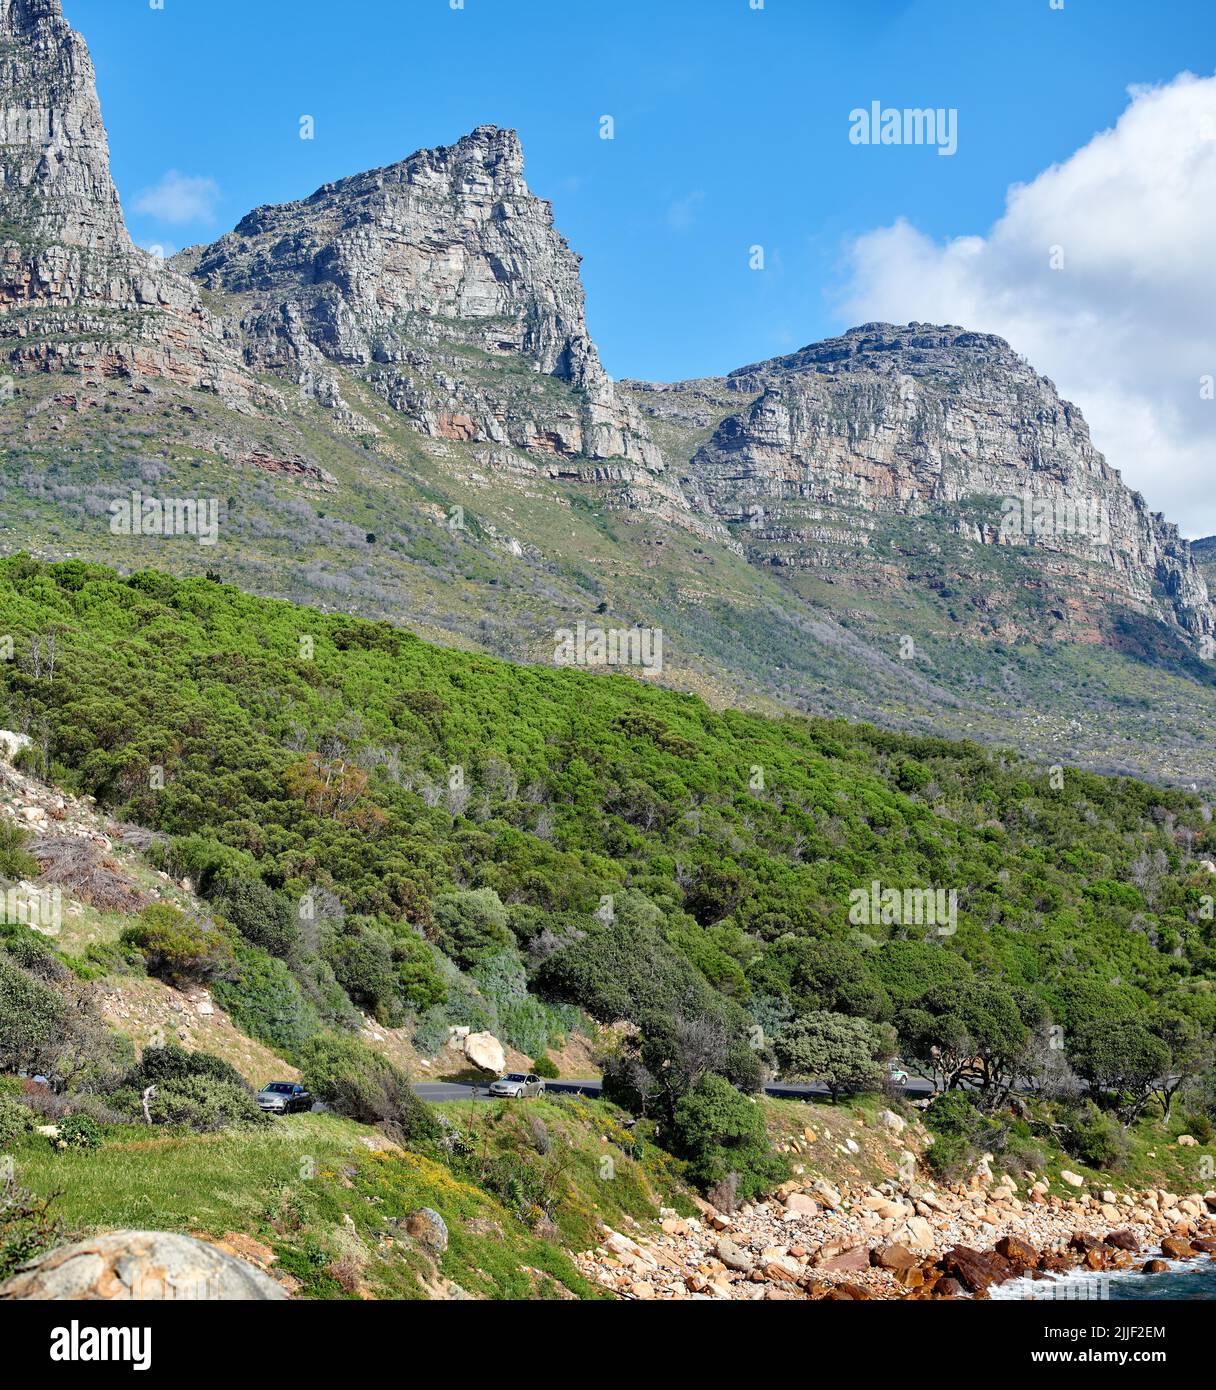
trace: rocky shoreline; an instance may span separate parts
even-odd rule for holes
[[[1156,1189],[1137,1194],[1118,1194],[1108,1188],[1068,1197],[1053,1195],[1044,1180],[1027,1173],[1022,1180],[977,1178],[955,1187],[893,1183],[837,1189],[825,1180],[786,1184],[766,1201],[743,1205],[729,1215],[703,1202],[696,1218],[665,1210],[656,1231],[602,1229],[598,1247],[575,1258],[584,1276],[626,1299],[838,1300],[949,1299],[987,1298],[991,1289],[1020,1278],[1044,1281],[1044,1297],[1059,1297],[1058,1276],[1120,1271],[1164,1272],[1173,1260],[1216,1258],[1216,1191],[1179,1195]]]

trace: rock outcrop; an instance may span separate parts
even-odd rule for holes
[[[523,177],[523,154],[516,132],[482,125],[451,146],[419,151],[401,162],[325,185],[304,200],[256,209],[213,245],[184,252],[175,261],[211,291],[231,297],[248,361],[311,388],[326,405],[340,402],[340,385],[328,364],[354,370],[422,433],[439,439],[488,443],[561,458],[614,459],[648,470],[661,469],[661,456],[630,404],[618,395],[602,366],[586,327],[578,258],[554,227],[551,206],[531,193]]]
[[[248,403],[255,390],[232,351],[223,344],[221,326],[202,308],[196,286],[130,240],[110,172],[108,146],[87,45],[63,17],[60,0],[0,0],[0,294],[0,353],[15,371],[62,370],[131,377],[151,376],[212,390],[232,404]]]
[[[940,555],[947,544],[1003,548],[1015,567],[1008,587],[1039,590],[1050,631],[1029,630],[1030,616],[997,615],[985,636],[1064,636],[1097,642],[1113,601],[1159,618],[1200,648],[1213,631],[1214,616],[1204,576],[1179,532],[1129,489],[1096,449],[1080,412],[999,337],[915,322],[904,326],[870,323],[792,354],[741,368],[725,378],[659,387],[629,382],[626,387],[646,415],[689,434],[712,427],[710,438],[693,451],[679,478],[689,502],[725,523],[756,563],[835,576],[864,572],[881,585],[887,561]]]
[[[269,1275],[205,1242],[186,1236],[163,1232],[116,1231],[59,1248],[19,1268],[16,1274],[0,1288],[0,1301],[41,1300],[187,1301],[286,1300],[287,1291]]]

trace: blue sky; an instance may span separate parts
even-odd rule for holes
[[[611,374],[665,379],[721,372],[826,335],[848,323],[847,250],[858,237],[903,218],[933,241],[987,232],[1002,215],[1007,189],[1072,156],[1127,108],[1129,84],[1166,83],[1185,70],[1208,76],[1216,67],[1216,6],[1187,0],[1065,0],[1062,11],[1041,0],[769,0],[759,10],[744,0],[469,0],[456,11],[444,0],[184,0],[65,0],[65,11],[93,49],[117,181],[136,240],[178,247],[217,236],[255,205],[306,195],[324,181],[402,158],[418,147],[450,142],[480,122],[516,127],[523,139],[529,185],[554,203],[556,225],[583,256],[589,323]],[[854,146],[849,140],[849,112],[876,99],[886,106],[958,108],[958,152]],[[171,170],[180,176],[173,198],[148,198]],[[765,272],[748,269],[748,247],[765,247]],[[297,136],[303,114],[316,118],[315,140]],[[599,117],[615,119],[615,140],[599,139]]]

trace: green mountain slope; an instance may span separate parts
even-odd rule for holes
[[[958,933],[868,928],[875,938],[930,939],[917,950],[954,955],[1043,997],[1067,1024],[1077,991],[1113,992],[1134,1008],[1164,996],[1197,1007],[1207,996],[1211,925],[1201,914],[1214,833],[1198,797],[1069,770],[1053,773],[970,745],[913,739],[837,722],[713,711],[700,701],[622,677],[510,664],[427,645],[405,631],[246,596],[229,586],[144,572],[126,579],[78,564],[48,566],[17,557],[0,565],[0,608],[14,637],[15,659],[1,666],[4,722],[35,738],[23,758],[122,814],[175,837],[172,862],[206,892],[229,877],[264,880],[292,905],[320,892],[335,894],[349,920],[336,933],[385,941],[401,955],[369,1000],[392,1013],[428,1002],[423,939],[467,971],[502,953],[517,973],[542,932],[563,948],[539,967],[553,987],[562,952],[578,958],[607,928],[593,916],[605,898],[619,899],[613,930],[633,931],[666,959],[690,959],[712,989],[746,1011],[763,995],[799,992],[772,964],[791,938],[841,942],[862,961],[849,895],[877,880],[887,887],[955,890]],[[272,948],[291,956],[301,931],[290,922]],[[605,1013],[597,987],[570,1002]],[[46,642],[55,640],[53,681],[46,672]],[[323,944],[333,963],[348,948]]]

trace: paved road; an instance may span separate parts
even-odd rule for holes
[[[414,1085],[415,1092],[425,1101],[489,1100],[486,1081],[475,1085],[451,1082],[421,1082]],[[814,1084],[778,1084],[765,1087],[766,1094],[778,1098],[805,1100],[817,1100],[827,1097],[829,1093],[825,1086]],[[579,1094],[598,1099],[602,1089],[600,1080],[563,1080],[546,1082],[546,1091],[551,1094]],[[923,1098],[934,1093],[933,1082],[923,1078],[912,1078],[904,1089],[904,1096],[911,1099]]]

